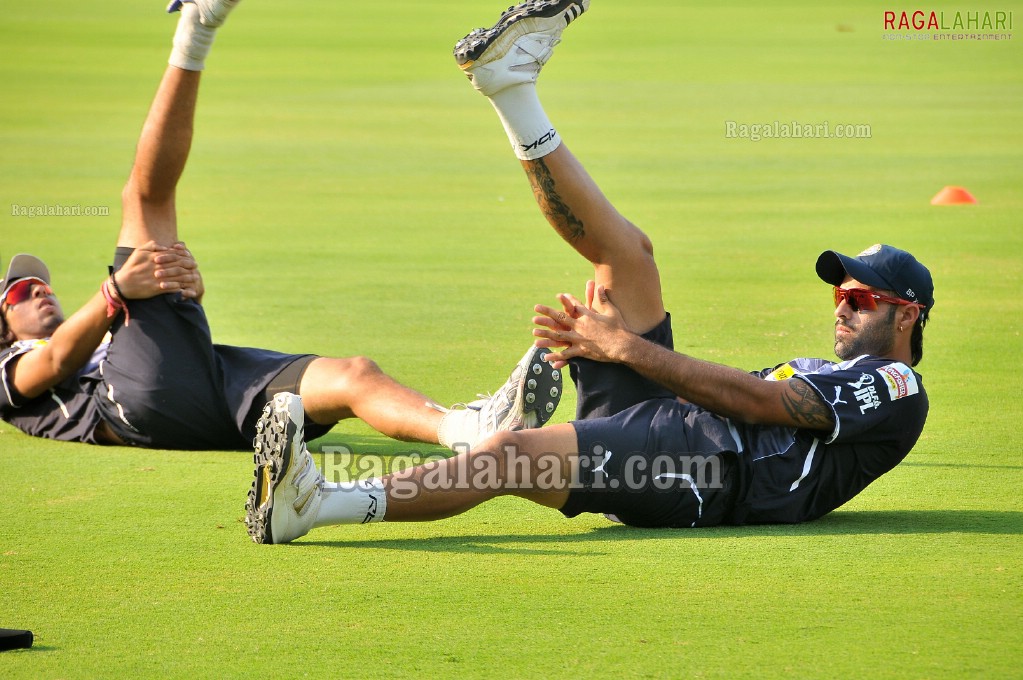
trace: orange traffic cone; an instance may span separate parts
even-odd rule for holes
[[[956,186],[946,186],[933,197],[930,202],[933,205],[952,205],[975,204],[979,201],[968,191],[964,188]]]

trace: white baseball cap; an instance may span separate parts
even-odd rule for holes
[[[8,286],[17,280],[32,277],[40,279],[50,285],[50,274],[46,265],[38,258],[28,254],[22,253],[14,256],[11,260],[0,286],[0,294],[7,290]]]

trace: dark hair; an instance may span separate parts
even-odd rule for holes
[[[912,366],[916,366],[921,361],[923,354],[923,329],[926,324],[929,317],[929,309],[922,309],[918,318],[912,330],[911,343]]]
[[[4,350],[12,346],[16,339],[10,330],[6,320],[6,315],[2,305],[0,305],[0,351]]]
[[[929,309],[921,307],[920,313],[911,332],[911,365],[915,366],[921,361],[923,353],[923,328],[926,324],[929,317]],[[880,292],[893,297],[899,297],[898,292],[891,290],[879,291]],[[893,306],[890,311],[888,321],[894,320],[897,309]]]

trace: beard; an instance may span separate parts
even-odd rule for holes
[[[836,355],[844,361],[866,354],[878,356],[887,356],[894,350],[896,334],[893,324],[897,311],[896,306],[891,306],[888,312],[883,318],[879,316],[866,323],[861,322],[857,327],[839,323],[854,331],[855,335],[848,335],[841,338],[836,337],[834,349]]]
[[[60,314],[58,314],[45,320],[41,325],[42,330],[41,331],[44,335],[44,337],[50,337],[63,322],[64,320]]]

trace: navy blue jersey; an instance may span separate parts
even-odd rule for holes
[[[32,400],[18,394],[11,383],[11,366],[25,354],[45,345],[46,340],[23,341],[0,353],[0,418],[30,435],[60,440],[96,443],[95,430],[102,420],[122,441],[135,446],[170,449],[240,450],[248,447],[254,435],[256,419],[268,398],[266,390],[279,374],[294,363],[312,357],[251,348],[213,344],[205,315],[200,305],[169,294],[145,300],[131,300],[131,326],[125,326],[120,318],[112,327],[110,343],[103,343],[79,373]],[[321,436],[331,427],[308,423],[304,433],[309,439]],[[297,382],[286,391],[297,391]]]
[[[17,342],[0,353],[0,418],[30,435],[68,441],[95,443],[95,429],[102,419],[97,402],[93,398],[101,379],[99,366],[107,351],[110,342],[104,341],[94,353],[90,361],[78,373],[33,399],[26,399],[16,392],[11,382],[10,370],[14,362],[25,354],[46,344],[47,340],[30,340]]]
[[[733,515],[735,523],[786,523],[813,520],[846,503],[878,477],[895,467],[909,453],[922,431],[929,408],[921,377],[903,363],[872,356],[864,356],[838,364],[819,359],[797,359],[757,373],[766,380],[798,379],[807,383],[832,409],[836,426],[830,433],[790,428],[732,424],[743,482]]]
[[[298,391],[302,372],[314,355],[285,354],[268,350],[214,344],[205,312],[201,305],[174,292],[146,299],[128,301],[131,322],[120,316],[86,366],[73,377],[31,400],[18,395],[11,382],[11,367],[26,353],[45,345],[47,340],[20,341],[0,353],[0,417],[28,434],[53,439],[97,443],[94,432],[101,421],[122,441],[132,445],[168,449],[244,449],[249,447],[260,411],[270,397],[266,390]],[[331,426],[308,423],[304,432],[308,439],[323,435]],[[134,250],[118,246],[114,259],[114,270],[119,269]],[[287,370],[299,366],[297,373]]]
[[[665,454],[719,457],[725,483],[719,487],[700,487],[695,493],[684,486],[646,494],[615,492],[611,486],[595,488],[596,468],[582,471],[582,488],[573,489],[562,512],[571,517],[582,512],[610,513],[638,526],[704,526],[721,523],[794,523],[816,519],[849,501],[873,481],[897,465],[913,447],[924,426],[929,404],[919,375],[902,363],[869,355],[839,364],[821,359],[799,358],[753,374],[765,380],[799,379],[807,383],[832,410],[836,427],[830,432],[734,422],[691,403],[680,404],[671,393],[622,365],[575,359],[571,362],[581,406],[579,417],[574,423],[580,452],[600,451],[617,453],[598,467],[607,478]],[[649,341],[673,349],[669,316],[642,337]],[[618,489],[629,488],[630,479],[622,476]]]

